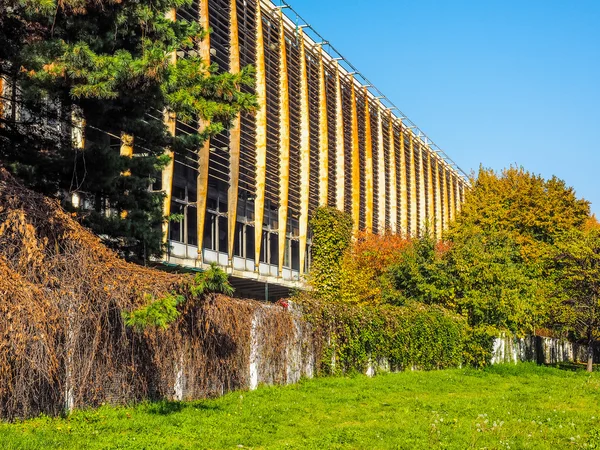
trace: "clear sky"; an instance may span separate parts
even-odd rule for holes
[[[349,0],[288,0],[295,10],[405,113],[467,173],[482,165],[498,170],[515,164],[545,177],[557,176],[575,188],[577,195],[592,202],[592,211],[600,217],[600,0],[470,0],[387,0],[371,1]]]

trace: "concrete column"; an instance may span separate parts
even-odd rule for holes
[[[443,172],[442,185],[442,202],[443,220],[443,224],[444,230],[448,228],[449,219],[448,188],[448,175],[447,173],[448,169],[445,163],[444,163],[442,168]]]
[[[440,166],[441,166],[439,157],[435,157],[435,177],[436,181],[435,192],[435,212],[436,210],[435,223],[436,237],[439,241],[442,237],[443,226],[442,211],[442,195],[441,188],[442,190],[440,171]]]
[[[329,149],[328,134],[326,87],[325,72],[323,58],[323,51],[321,47],[319,50],[319,135],[319,206],[327,206],[328,190]]]
[[[207,139],[201,146],[198,152],[197,202],[197,228],[198,258],[201,262],[203,259],[203,247],[204,227],[206,211],[208,184],[208,180],[210,149],[210,139]],[[208,31],[210,27],[209,20],[209,13],[208,0],[199,0],[199,23],[202,29]],[[210,64],[210,36],[208,33],[199,44],[199,56],[207,66]],[[206,119],[200,118],[199,123],[199,133],[203,133],[209,124]]]
[[[405,133],[402,126],[400,128],[400,230],[405,236],[410,234],[408,219],[409,208],[408,201],[408,184],[406,168],[405,136]]]
[[[423,147],[421,143],[417,141],[417,150],[419,170],[419,177],[418,181],[419,189],[418,195],[419,209],[418,217],[419,215],[418,228],[417,232],[420,236],[424,230],[427,215],[426,204],[426,200],[425,173]]]
[[[240,150],[241,128],[241,118],[239,112],[234,119],[230,130],[229,155],[229,177],[228,200],[228,255],[229,265],[233,266],[233,261],[237,212],[239,180]],[[230,39],[229,58],[230,72],[234,74],[239,73],[240,67],[239,32],[238,28],[237,5],[237,0],[230,0]]]
[[[371,128],[371,121],[370,108],[367,88],[364,86],[365,120],[364,126],[365,128],[365,139],[364,143],[365,149],[365,165],[364,169],[365,177],[365,231],[368,233],[372,233],[373,229],[373,197],[374,193],[373,188],[374,181],[373,172],[372,137]]]
[[[260,260],[260,254],[262,242],[262,231],[264,219],[265,188],[266,172],[266,155],[267,147],[266,124],[267,109],[266,100],[266,75],[265,62],[263,29],[261,4],[258,0],[256,12],[256,94],[258,106],[256,112],[256,140],[255,181],[256,185],[255,190],[256,197],[254,206],[255,210],[255,271],[258,271]]]
[[[388,169],[388,181],[390,186],[389,193],[389,200],[388,198],[390,213],[390,228],[392,233],[398,233],[397,212],[397,188],[396,163],[395,140],[392,115],[390,110],[388,114],[388,142],[389,152],[387,156],[389,160]]]
[[[456,181],[455,173],[454,175],[453,170],[450,174],[449,188],[450,192],[450,221],[454,221],[456,213],[456,197],[455,193]]]
[[[433,159],[432,152],[430,148],[426,148],[427,156],[427,164],[428,184],[427,188],[428,208],[428,215],[427,220],[431,228],[429,231],[433,237],[435,234],[435,202],[434,193],[433,172],[432,167]]]
[[[378,177],[377,181],[378,189],[378,221],[377,225],[378,233],[381,234],[385,233],[386,229],[386,202],[389,206],[389,200],[386,194],[386,182],[385,159],[384,151],[383,128],[383,122],[381,106],[379,104],[378,111],[377,136],[378,153],[377,157]]]
[[[289,184],[290,150],[290,124],[289,101],[289,84],[287,66],[287,55],[284,28],[283,14],[280,9],[279,52],[280,60],[279,71],[279,160],[280,180],[278,222],[279,220],[279,253],[278,257],[279,269],[279,274],[282,274],[286,243],[287,224],[288,216]]]
[[[410,140],[410,159],[409,163],[410,167],[410,237],[416,237],[418,232],[418,217],[417,202],[419,201],[417,197],[417,190],[416,171],[415,160],[414,137],[410,130],[408,137]]]
[[[344,209],[345,170],[344,147],[344,130],[343,111],[339,65],[336,65],[336,139],[336,208],[342,212]]]
[[[360,209],[360,166],[358,128],[358,124],[356,98],[355,86],[353,76],[350,77],[351,97],[351,115],[352,137],[352,207],[353,233],[355,234],[359,231]]]
[[[299,33],[300,45],[300,146],[300,205],[299,228],[299,240],[300,274],[304,274],[304,269],[306,258],[307,230],[308,226],[309,195],[310,149],[309,108],[307,69],[306,59],[304,35],[301,29]]]
[[[174,170],[174,153],[171,148],[165,148],[165,154],[170,158],[168,163],[163,169],[161,175],[161,180],[162,190],[166,193],[163,202],[163,215],[166,219],[170,214],[171,210],[172,189]],[[176,128],[176,116],[174,112],[165,109],[163,113],[163,120],[170,136],[175,136]],[[162,233],[163,243],[167,243],[168,239],[169,221],[167,219],[162,222]],[[174,22],[176,19],[176,9],[172,8],[166,15],[167,19]],[[176,64],[177,57],[176,52],[169,53],[169,60],[170,64]]]

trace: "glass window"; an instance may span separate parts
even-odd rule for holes
[[[278,244],[278,235],[274,233],[270,233],[270,259],[269,263],[273,265],[278,265],[278,255],[279,251]]]
[[[236,225],[235,239],[234,248],[234,255],[236,256],[243,257],[243,242],[244,244],[243,237],[244,226],[242,223],[238,222]]]
[[[215,250],[215,233],[216,217],[214,214],[207,212],[205,218],[204,229],[203,244],[203,248]]]
[[[254,227],[252,226],[247,225],[246,228],[246,258],[249,259],[254,259],[255,251],[255,240]]]
[[[218,248],[220,252],[227,253],[228,251],[228,221],[227,217],[219,216],[218,219],[219,240],[218,244],[219,244]]]
[[[193,245],[198,245],[197,232],[197,207],[187,207],[187,220],[188,244]]]
[[[291,258],[292,260],[291,265],[292,270],[299,270],[300,263],[299,262],[299,243],[296,239],[291,242]]]

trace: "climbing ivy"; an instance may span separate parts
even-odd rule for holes
[[[467,359],[464,353],[468,327],[464,319],[439,307],[424,305],[417,303],[402,307],[388,305],[378,306],[357,306],[342,302],[328,302],[312,299],[308,294],[296,300],[302,305],[305,317],[312,325],[316,334],[315,342],[320,342],[322,347],[318,350],[320,362],[320,371],[324,374],[338,374],[356,371],[364,373],[370,363],[374,368],[387,366],[389,370],[400,370],[416,368],[426,370],[460,366]]]
[[[328,207],[320,207],[315,212],[310,222],[312,233],[312,263],[309,281],[316,295],[322,300],[338,300],[341,284],[341,264],[344,254],[351,244],[352,234],[352,220],[350,216],[334,208]]]

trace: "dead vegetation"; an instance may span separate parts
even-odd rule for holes
[[[128,263],[103,246],[97,238],[61,209],[58,203],[22,187],[4,170],[0,170],[0,418],[29,417],[40,413],[57,414],[71,407],[93,406],[104,402],[122,403],[151,398],[200,398],[247,386],[251,331],[257,310],[261,308],[261,320],[255,322],[265,352],[260,362],[271,371],[273,381],[286,382],[285,349],[293,337],[291,316],[284,308],[216,295],[193,299],[187,286],[192,277],[162,272]],[[123,325],[122,313],[141,306],[148,294],[159,297],[173,291],[186,296],[181,316],[166,330],[147,328],[140,334]]]

